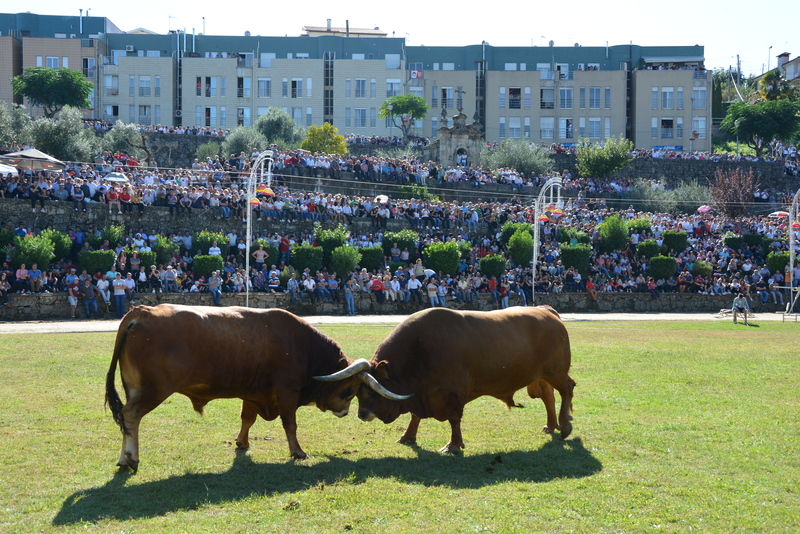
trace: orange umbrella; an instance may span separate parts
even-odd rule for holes
[[[260,201],[256,198],[253,198],[249,201],[250,205],[260,205]]]
[[[549,217],[546,215],[544,214],[539,217],[539,221],[543,222],[547,222],[549,221]]]

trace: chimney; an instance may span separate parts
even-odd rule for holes
[[[790,53],[789,52],[785,52],[777,56],[778,63],[777,66],[778,68],[782,68],[784,64],[788,62],[790,57]]]
[[[327,19],[327,31],[330,32],[331,30],[331,18]]]

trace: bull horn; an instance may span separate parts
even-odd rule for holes
[[[371,367],[370,362],[363,358],[354,361],[346,368],[330,375],[318,376],[312,377],[316,380],[321,381],[339,381],[353,376],[364,371],[368,371]]]
[[[362,372],[358,375],[362,382],[363,382],[377,393],[390,400],[400,401],[405,400],[413,396],[413,394],[405,395],[401,395],[391,392],[379,383],[372,375],[367,372]]]

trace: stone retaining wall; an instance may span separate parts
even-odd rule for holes
[[[546,304],[563,313],[611,312],[624,313],[715,313],[722,309],[730,309],[733,297],[728,295],[663,294],[660,299],[652,300],[648,294],[623,293],[600,294],[596,302],[584,293],[553,295],[536,295],[536,304]],[[53,294],[25,295],[9,295],[10,304],[0,308],[0,322],[69,319],[70,311],[66,293]],[[250,294],[250,308],[284,308],[298,315],[344,315],[344,303],[322,303],[289,305],[290,299],[288,294]],[[371,295],[357,293],[355,301],[357,313],[364,315],[404,315],[413,313],[428,306],[409,303],[390,303],[378,304]],[[211,294],[162,294],[142,293],[137,296],[137,304],[154,305],[165,303],[196,305],[213,305]],[[448,298],[447,307],[455,309],[466,309],[486,311],[498,308],[492,301],[491,295],[483,294],[479,302],[471,304],[460,303]],[[771,313],[783,310],[783,306],[771,304],[763,305],[756,299],[749,304],[755,313]],[[245,306],[245,294],[223,294],[221,302],[224,306]],[[100,316],[111,319],[115,318],[113,299],[108,312],[102,302],[98,303],[101,311]],[[522,305],[520,297],[515,294],[510,301],[511,305]],[[79,318],[85,317],[83,303],[79,302],[77,312]]]

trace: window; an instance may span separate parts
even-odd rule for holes
[[[569,118],[559,118],[559,139],[571,139],[574,137],[573,126],[573,119]]]
[[[260,78],[257,80],[258,86],[258,98],[271,98],[271,79],[267,78]]]
[[[202,96],[202,77],[196,77],[196,96]]]
[[[600,87],[589,87],[589,109],[600,109],[601,105]]]
[[[306,84],[305,91],[306,97],[311,98],[312,96],[312,78],[307,78],[306,80]]]
[[[432,86],[431,99],[431,107],[434,108],[438,108],[438,87],[436,86]]]
[[[521,117],[510,117],[508,123],[508,138],[521,138]]]
[[[579,137],[582,138],[586,137],[586,118],[582,116],[579,120]]]
[[[303,80],[300,78],[293,78],[291,82],[291,98],[301,98],[303,95]]]
[[[441,87],[441,103],[442,107],[453,107],[453,87]]]
[[[573,88],[559,88],[559,109],[572,109],[573,105]]]
[[[501,109],[505,109],[506,105],[506,88],[504,87],[500,87],[499,90],[499,108]]]
[[[227,126],[227,120],[226,107],[222,106],[221,108],[220,106],[220,123],[219,121],[220,126]]]
[[[226,77],[220,77],[220,96],[225,97],[226,95]]]
[[[706,109],[706,88],[702,88],[694,88],[692,98],[692,109]]]
[[[675,133],[676,139],[682,139],[683,137],[683,117],[677,117],[676,122],[676,129]]]
[[[611,121],[610,117],[605,117],[604,120],[604,138],[610,138],[611,136]]]
[[[540,137],[544,139],[552,139],[554,135],[554,117],[540,117]]]
[[[550,88],[544,89],[540,89],[540,109],[554,109],[554,89]]]
[[[237,126],[251,126],[251,111],[249,107],[237,107]]]
[[[556,70],[559,75],[559,79],[565,80],[566,79],[570,79],[569,64],[565,63],[556,65]]]
[[[377,82],[375,78],[370,79],[370,98],[377,98]]]
[[[515,63],[505,63],[504,66],[504,70],[507,71],[516,71],[517,69],[517,64]]]
[[[104,94],[107,96],[115,96],[119,94],[119,83],[118,76],[114,75],[104,75]]]
[[[345,95],[346,99],[351,97],[352,87],[352,82],[350,78],[346,78],[345,81]]]
[[[579,90],[579,108],[581,109],[585,109],[586,107],[586,91],[585,87],[580,87]]]
[[[306,111],[306,125],[307,127],[312,125],[313,123],[313,108],[307,106]]]
[[[151,80],[150,76],[139,76],[139,96],[151,96]]]
[[[697,138],[703,139],[706,138],[707,133],[706,130],[706,117],[693,117],[692,122],[692,135]],[[696,131],[697,135],[694,135]]]
[[[58,69],[59,67],[59,58],[57,57],[48,57],[50,56],[46,57],[46,61],[45,65],[47,68]]]
[[[455,70],[455,64],[453,63],[446,62],[442,63],[442,70],[447,71],[451,71]]]
[[[84,77],[90,78],[94,78],[95,74],[95,58],[91,57],[82,57],[82,70]]]
[[[400,54],[386,54],[385,57],[386,65],[386,69],[399,69],[401,64],[400,58]]]
[[[674,124],[672,118],[662,118],[660,122],[660,131],[662,139],[674,139]]]
[[[355,94],[355,98],[366,98],[366,85],[367,79],[356,79]]]
[[[651,109],[658,109],[658,90],[657,86],[652,88],[651,97]]]
[[[365,54],[363,53],[353,53],[351,57],[351,59],[356,60],[364,60],[365,58]]]
[[[525,87],[524,90],[524,109],[530,109],[531,101],[531,91],[530,87]]]
[[[204,108],[204,120],[203,125],[207,127],[216,126],[216,106],[209,106]]]
[[[519,64],[519,70],[521,71],[525,71],[527,68],[527,64],[523,62]]]
[[[287,96],[288,98],[288,89],[289,85],[288,78],[283,78],[282,81],[282,97],[286,98]]]
[[[366,122],[367,112],[366,108],[355,108],[355,120],[354,127],[359,128],[365,128],[367,123]]]
[[[148,50],[146,54],[146,57],[156,58],[160,57],[160,51],[158,50]]]
[[[401,95],[401,83],[400,79],[386,79],[386,98],[397,96]]]
[[[115,120],[119,115],[119,106],[115,105],[104,105],[104,120]]]
[[[424,98],[424,88],[420,86],[413,86],[409,88],[410,95],[411,94],[417,96],[421,98]]]
[[[129,96],[134,97],[136,93],[135,90],[135,76],[130,74],[129,79]]]
[[[302,126],[303,122],[303,109],[299,107],[291,107],[291,114],[292,118],[297,125]]]
[[[610,109],[611,107],[611,88],[609,87],[605,87],[604,90],[604,108],[606,109]]]
[[[529,139],[531,135],[531,121],[530,117],[524,117],[524,131],[523,133],[524,137]]]
[[[217,93],[217,81],[216,77],[205,77],[205,97],[216,97]]]
[[[651,138],[654,139],[658,139],[658,120],[655,116],[651,120]]]
[[[672,87],[662,87],[662,99],[661,103],[662,109],[673,109],[674,105],[674,91]]]
[[[499,120],[499,138],[505,138],[506,136],[506,118],[504,117],[500,117]]]
[[[351,114],[351,108],[347,107],[346,109],[345,107],[345,127],[348,128],[352,127]]]
[[[237,77],[237,96],[241,98],[244,97],[251,97],[251,79],[246,77]]]
[[[272,64],[272,60],[276,58],[276,53],[261,53],[260,56],[259,66],[262,68],[271,68]]]
[[[438,136],[438,118],[434,116],[434,117],[431,118],[431,137],[433,138]]]
[[[296,59],[309,59],[309,53],[296,53],[295,56]]]
[[[679,86],[676,90],[676,109],[680,110],[684,109],[684,88]]]
[[[553,80],[553,75],[551,71],[551,63],[537,63],[536,68],[537,71],[540,71],[540,79],[545,80]]]
[[[136,123],[136,106],[133,104],[129,104],[129,123]]]
[[[161,95],[161,77],[157,75],[155,77],[154,96],[156,97],[160,97]],[[161,121],[156,121],[159,122]]]
[[[511,87],[508,92],[509,104],[509,109],[521,109],[521,88],[517,87]]]
[[[588,134],[589,138],[600,138],[601,134],[601,119],[598,117],[589,117],[589,130]]]
[[[370,111],[370,126],[371,128],[375,128],[377,123],[377,108],[371,106]]]
[[[269,109],[269,106],[266,106],[262,107],[257,107],[256,110],[256,118],[257,118],[267,113]]]

